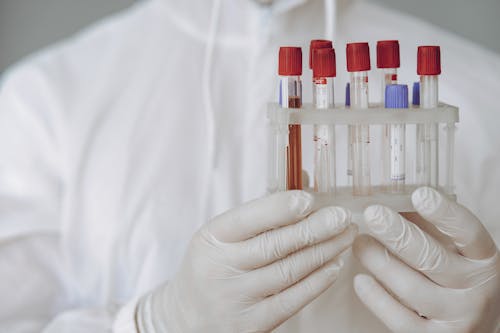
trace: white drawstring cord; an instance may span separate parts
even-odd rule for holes
[[[205,55],[202,76],[202,95],[205,114],[207,125],[207,131],[208,141],[207,145],[208,163],[207,173],[211,171],[215,163],[216,142],[215,133],[215,115],[213,107],[213,102],[211,92],[211,78],[213,62],[213,56],[215,45],[215,39],[217,31],[220,13],[221,4],[221,0],[214,0],[212,9]],[[203,216],[207,216],[208,214],[210,193],[212,184],[212,178],[208,173],[206,176],[205,192],[203,198],[204,199]]]

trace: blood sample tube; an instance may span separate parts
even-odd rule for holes
[[[417,106],[421,105],[420,104],[420,84],[419,82],[415,82],[413,83],[412,94],[412,105]]]
[[[382,99],[381,99],[383,106],[385,103],[385,98],[386,88],[388,85],[397,84],[397,71],[400,66],[400,61],[399,42],[396,40],[377,41],[377,66],[380,70]],[[385,188],[386,189],[391,190],[391,184],[389,181],[391,178],[391,167],[390,160],[391,162],[390,148],[391,144],[390,140],[391,126],[385,124],[382,128],[382,170]]]
[[[379,68],[381,72],[381,76],[382,82],[381,86],[382,88],[382,104],[384,104],[386,86],[392,84],[397,84],[397,70],[400,66],[400,61],[399,42],[396,40],[386,40],[382,41],[377,41],[377,68]]]
[[[393,124],[389,126],[389,156],[390,174],[388,180],[390,192],[395,193],[400,193],[404,192],[405,182],[405,145],[406,129],[404,124]],[[385,101],[385,107],[390,109],[393,108],[408,108],[408,85],[403,85],[394,84],[386,86]]]
[[[437,187],[439,182],[438,169],[438,129],[437,124],[419,124],[417,127],[417,153],[416,160],[417,184]],[[419,46],[417,56],[417,74],[420,75],[420,108],[425,109],[434,108],[438,106],[438,76],[441,72],[440,46]]]
[[[300,108],[302,105],[302,84],[301,80],[302,70],[302,51],[300,47],[281,47],[279,53],[280,96],[280,105],[284,108]],[[279,149],[283,148],[287,156],[287,166],[279,166],[279,173],[284,167],[286,171],[286,189],[291,190],[298,189],[302,189],[302,167],[301,144],[301,125],[289,125],[288,145],[283,146],[283,142],[278,143]]]
[[[334,125],[314,125],[314,189],[316,192],[329,193],[334,193],[336,184],[335,173],[335,129]],[[335,50],[331,48],[314,49],[313,58],[313,103],[317,109],[325,109],[334,107],[334,78],[336,74]]]
[[[368,71],[372,67],[370,66],[369,45],[365,41],[364,43],[353,43],[347,44],[346,50],[347,60],[347,69],[350,74],[350,103],[352,109],[359,109],[368,108]],[[371,192],[369,149],[370,138],[368,125],[352,125],[349,138],[352,161],[353,195],[369,195]]]

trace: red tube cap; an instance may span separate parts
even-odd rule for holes
[[[366,71],[371,69],[370,61],[369,46],[367,42],[363,42],[359,43],[349,43],[346,48],[347,68],[348,72]]]
[[[396,40],[388,40],[384,41],[377,41],[377,68],[400,68],[400,55],[399,42]]]
[[[336,77],[336,61],[335,52],[333,48],[324,48],[322,49],[318,49],[314,50],[313,57],[313,78],[326,77]]]
[[[417,56],[417,75],[436,75],[441,74],[441,65],[440,46],[419,46]]]
[[[314,50],[319,49],[325,48],[329,49],[333,48],[333,44],[332,41],[327,40],[323,40],[317,39],[319,40],[311,40],[310,44],[309,55],[309,68],[312,69],[313,67],[313,56]]]
[[[280,47],[279,52],[279,66],[278,71],[279,75],[285,76],[289,76],[302,75],[302,51],[300,47]]]

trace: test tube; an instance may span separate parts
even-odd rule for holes
[[[368,71],[371,67],[370,65],[369,46],[367,42],[361,43],[349,43],[346,48],[347,62],[347,69],[350,74],[350,103],[352,109],[361,109],[368,108]],[[351,153],[353,192],[354,195],[370,195],[371,189],[369,151],[369,146],[370,138],[368,125],[350,125],[349,149],[351,149]]]
[[[280,104],[282,108],[301,108],[302,104],[302,84],[301,80],[302,70],[302,51],[300,47],[281,47],[279,53],[280,98]],[[276,166],[280,175],[280,189],[285,187],[283,183],[286,179],[286,188],[284,188],[289,190],[302,189],[302,163],[301,140],[301,126],[296,124],[288,125],[288,143],[280,142],[285,140],[279,140],[278,144],[278,152],[282,151],[287,156],[285,165]],[[286,178],[281,174],[286,169]]]
[[[389,136],[390,145],[389,147],[389,154],[390,158],[389,162],[390,168],[390,174],[388,179],[390,192],[395,193],[400,193],[404,192],[405,186],[405,171],[406,167],[405,162],[405,146],[406,128],[404,124],[393,124],[388,126],[390,131]],[[408,108],[408,85],[402,85],[394,84],[392,85],[387,85],[385,96],[385,108]]]
[[[324,193],[334,193],[336,184],[335,171],[335,129],[334,125],[314,125],[314,187],[314,191]],[[333,48],[322,48],[313,51],[313,100],[314,106],[318,109],[334,108],[334,78],[336,75],[336,69],[335,52]]]
[[[437,187],[439,181],[438,168],[438,128],[437,124],[419,124],[417,127],[417,149],[416,162],[417,184],[422,185]],[[440,46],[419,46],[417,56],[417,72],[420,77],[420,108],[425,109],[434,108],[438,106],[438,76],[441,72]]]
[[[386,86],[392,84],[397,84],[397,70],[400,66],[400,57],[399,42],[396,40],[386,40],[382,41],[377,41],[377,68],[379,68],[381,72],[381,76],[382,82],[381,86],[382,96],[382,104],[384,104]]]
[[[348,186],[352,186],[352,147],[350,139],[351,137],[351,126],[348,126],[347,130],[348,132],[348,136],[347,163],[347,182]],[[350,107],[350,84],[349,81],[346,85],[345,98],[345,107],[348,108]]]
[[[385,105],[385,101],[386,87],[389,85],[397,84],[397,72],[400,65],[400,57],[399,42],[396,40],[384,40],[377,42],[377,68],[380,69],[382,100],[382,105]],[[386,190],[391,190],[391,182],[389,181],[391,178],[391,148],[391,125],[384,125],[381,127],[382,133],[381,140],[382,144],[382,179],[384,180],[383,184]]]

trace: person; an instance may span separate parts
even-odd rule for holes
[[[498,329],[500,288],[498,250],[494,242],[499,240],[497,197],[500,184],[498,144],[500,140],[495,94],[500,88],[500,57],[452,34],[414,18],[370,3],[352,1],[147,0],[94,26],[75,37],[23,61],[3,75],[0,93],[0,204],[0,279],[0,330],[7,332],[166,332],[332,332],[493,332]],[[318,208],[311,196],[298,190],[262,197],[265,192],[266,102],[274,100],[278,46],[295,43],[305,47],[311,38],[331,37],[339,49],[349,40],[399,39],[402,43],[400,81],[414,81],[417,41],[440,44],[444,53],[440,98],[462,108],[457,141],[456,191],[460,205],[430,188],[419,188],[412,197],[417,214],[402,216],[381,205],[365,210],[367,235],[358,236],[349,212],[341,207]],[[347,76],[339,69],[337,82],[345,84]],[[341,52],[337,52],[339,64],[345,63]],[[305,84],[305,100],[311,96]],[[369,94],[381,96],[374,88]]]

